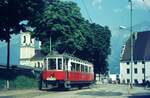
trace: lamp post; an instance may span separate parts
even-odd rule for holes
[[[133,12],[132,0],[129,0],[130,6],[130,35],[131,39],[130,37],[131,41],[131,51],[130,55],[131,59],[130,58],[131,62],[131,67],[130,65],[131,73],[131,78],[130,87],[132,90],[133,86],[133,36],[132,23],[132,10]]]

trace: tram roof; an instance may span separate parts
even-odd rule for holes
[[[49,54],[48,53],[47,58],[54,57],[61,57],[69,59],[72,59],[77,61],[86,63],[94,65],[92,63],[85,60],[83,60],[68,54]]]

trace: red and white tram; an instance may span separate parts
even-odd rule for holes
[[[45,59],[45,67],[43,71],[41,72],[40,76],[39,85],[39,89],[41,90],[43,86],[42,85],[43,83],[47,85],[57,86],[58,87],[69,88],[75,86],[79,88],[82,88],[84,86],[88,86],[93,83],[94,79],[94,76],[93,67],[92,63],[90,63],[86,61],[73,57],[67,55],[63,55],[57,54],[59,55],[51,55]]]

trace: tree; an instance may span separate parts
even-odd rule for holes
[[[36,14],[32,19],[32,21],[30,21],[30,24],[35,27],[36,27],[35,32],[37,33],[33,33],[33,36],[35,36],[39,38],[43,43],[42,46],[44,47],[42,48],[46,54],[49,53],[49,49],[50,45],[49,46],[49,41],[50,35],[52,38],[52,48],[60,53],[66,52],[71,54],[75,52],[75,50],[81,50],[84,45],[85,40],[83,35],[84,33],[84,29],[85,29],[82,24],[84,24],[84,19],[81,14],[80,12],[80,8],[76,6],[78,5],[77,4],[73,2],[67,2],[56,0],[52,2],[47,6],[41,12]]]
[[[18,23],[22,22],[21,21],[30,19],[30,18],[35,12],[40,11],[45,4],[44,0],[0,0],[0,40],[4,40],[8,43],[7,46],[7,69],[9,69],[9,58],[10,42],[10,35],[14,33],[16,34],[20,32],[19,31],[24,27]]]
[[[100,73],[105,74],[108,70],[108,62],[106,61],[108,57],[108,56],[110,53],[110,43],[111,33],[109,29],[107,28],[109,27],[103,27],[99,25],[95,24],[91,24],[91,28],[93,29],[91,29],[93,33],[93,45],[94,55],[94,59],[95,61],[93,62],[95,66],[94,69],[96,73]]]
[[[109,54],[111,53],[110,44],[111,33],[108,27],[103,27],[98,24],[92,23],[85,22],[87,23],[85,24],[89,24],[85,27],[87,27],[88,32],[85,33],[86,43],[86,45],[85,45],[83,50],[78,52],[79,53],[75,55],[79,55],[80,53],[80,58],[85,59],[93,63],[94,65],[94,72],[97,73],[106,74],[108,70],[108,64],[107,59]]]
[[[95,73],[103,73],[103,74],[107,72],[108,68],[107,58],[110,53],[110,41],[111,33],[108,27],[104,27],[94,23],[91,23],[83,18],[80,12],[80,8],[74,3],[70,2],[56,0],[48,4],[43,10],[42,10],[38,13],[35,14],[29,24],[36,28],[34,33],[33,31],[33,36],[37,37],[38,38],[42,41],[42,49],[44,53],[48,54],[50,49],[50,41],[49,41],[51,36],[52,38],[52,48],[60,53],[68,53],[85,60],[87,60],[93,63],[94,65],[94,69]]]

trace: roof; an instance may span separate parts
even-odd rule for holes
[[[79,58],[72,56],[74,55],[65,54],[67,53],[61,54],[60,54],[56,52],[55,52],[51,54],[49,54],[48,53],[47,58],[59,57],[68,58],[66,59],[71,59],[82,62],[90,64],[92,64],[92,63],[85,60],[83,60]]]
[[[35,55],[30,59],[33,60],[41,60],[45,58],[46,56],[40,51],[42,50],[35,50]]]
[[[136,61],[150,60],[150,31],[144,31],[142,32],[138,32],[136,37],[135,38],[133,42],[133,60]],[[130,61],[131,47],[130,43],[131,39],[128,39],[125,46],[125,51],[124,49],[123,54],[121,58],[121,61]]]

